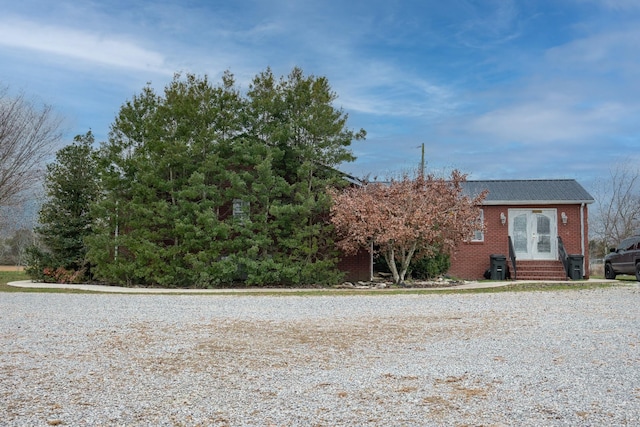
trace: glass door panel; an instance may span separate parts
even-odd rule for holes
[[[516,253],[528,253],[528,222],[526,214],[521,214],[514,217],[513,222],[513,240],[514,248]]]
[[[509,233],[513,242],[516,258],[533,260],[536,259],[557,259],[557,230],[556,209],[509,209]]]
[[[536,220],[536,232],[535,232],[537,239],[537,253],[542,254],[551,254],[551,221],[549,217],[545,215],[541,214],[535,214]]]

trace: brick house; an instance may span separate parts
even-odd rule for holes
[[[588,205],[594,202],[593,198],[577,181],[570,179],[552,180],[505,180],[467,181],[464,185],[464,192],[472,197],[486,189],[488,194],[482,205],[482,215],[485,226],[484,232],[477,232],[472,240],[459,245],[452,257],[449,275],[465,279],[482,279],[491,265],[491,255],[498,254],[505,256],[511,279],[536,280],[544,279],[565,280],[574,274],[570,272],[571,262],[576,263],[582,255],[582,273],[585,278],[589,278],[588,241]]]
[[[373,267],[373,251],[360,249],[356,254],[348,254],[341,253],[339,257],[337,268],[345,274],[344,279],[348,281],[370,281],[374,274]],[[344,172],[338,171],[346,182],[348,186],[353,186],[358,187],[366,185],[366,181],[360,179]]]

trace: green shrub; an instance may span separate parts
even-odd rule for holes
[[[442,253],[437,253],[430,257],[421,257],[413,260],[409,268],[408,276],[415,279],[424,280],[435,278],[447,272],[450,267],[450,259],[449,255]]]
[[[408,269],[407,276],[409,278],[420,280],[428,280],[445,274],[450,269],[450,256],[443,253],[437,253],[432,256],[424,256],[417,254],[414,256]],[[374,259],[374,272],[390,273],[389,268],[383,256],[379,255]],[[397,261],[396,265],[399,270],[400,266]]]

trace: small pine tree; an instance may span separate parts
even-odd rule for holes
[[[84,135],[79,135],[74,138],[74,143],[63,148],[56,153],[56,161],[48,165],[45,180],[46,199],[39,212],[39,225],[35,230],[41,245],[28,248],[27,271],[31,279],[62,282],[78,282],[90,278],[90,267],[85,259],[86,249],[84,239],[92,232],[91,205],[97,199],[99,188],[96,176],[96,160],[93,146],[94,138],[90,130]]]

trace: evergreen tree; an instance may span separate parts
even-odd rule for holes
[[[273,172],[279,178],[278,197],[270,208],[271,219],[268,226],[277,251],[275,264],[281,273],[280,280],[287,284],[306,283],[326,283],[338,280],[336,268],[337,256],[333,243],[332,226],[327,220],[330,203],[325,191],[328,186],[335,187],[345,184],[336,168],[341,163],[355,160],[349,147],[353,140],[364,139],[365,131],[356,133],[346,128],[347,115],[333,106],[336,96],[325,77],[305,76],[300,68],[294,68],[287,78],[281,78],[277,83],[270,69],[258,75],[254,80],[249,94],[253,135],[269,147],[274,156]]]
[[[111,129],[109,140],[100,151],[100,175],[105,194],[95,206],[96,230],[89,240],[89,257],[96,265],[96,273],[102,280],[129,285],[192,286],[207,287],[242,282],[249,284],[303,284],[337,280],[336,255],[331,241],[332,230],[328,220],[329,201],[324,190],[327,185],[336,185],[339,175],[334,166],[354,159],[348,147],[352,140],[365,136],[345,129],[347,116],[330,104],[336,99],[324,78],[304,77],[300,69],[295,69],[289,77],[276,82],[270,70],[257,76],[247,96],[240,93],[231,74],[226,72],[220,85],[212,86],[206,77],[176,75],[160,96],[149,87],[123,106]]]
[[[172,286],[211,285],[218,274],[211,271],[213,265],[222,257],[221,248],[229,233],[228,226],[220,220],[220,211],[224,206],[224,191],[229,186],[223,152],[228,152],[240,129],[241,99],[233,87],[232,76],[225,75],[223,86],[214,87],[204,78],[188,75],[183,79],[178,74],[165,89],[163,97],[156,95],[150,87],[123,106],[111,130],[109,141],[101,149],[101,172],[107,195],[96,207],[99,216],[108,219],[90,240],[90,258],[95,260],[100,277],[115,283]]]
[[[99,186],[96,176],[96,159],[93,147],[94,138],[90,130],[84,135],[79,135],[74,138],[74,143],[59,150],[56,154],[56,161],[48,165],[45,181],[46,200],[39,211],[39,225],[35,230],[43,247],[30,247],[27,271],[33,279],[63,281],[81,281],[90,277],[90,267],[86,259],[86,251],[85,238],[92,233],[92,219],[90,215],[90,207],[98,198]]]

